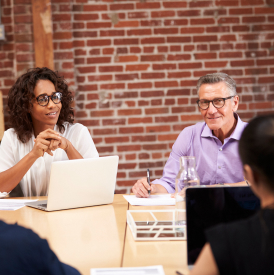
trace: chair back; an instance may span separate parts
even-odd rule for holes
[[[2,93],[0,90],[0,141],[2,140],[4,133],[5,129],[4,122],[4,113],[3,102]]]

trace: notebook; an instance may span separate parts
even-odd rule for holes
[[[32,203],[26,203],[27,206],[33,207],[47,211],[51,211],[90,206],[113,203],[114,195],[119,156],[110,156],[105,157],[73,160],[53,162],[52,164],[50,178],[48,196],[48,200],[31,202]]]
[[[247,218],[254,214],[260,207],[260,201],[254,194],[249,186],[244,187],[227,187],[196,187],[186,189],[186,208],[187,230],[187,250],[188,266],[190,270],[195,262],[206,241],[204,233],[205,230],[220,223],[226,223]]]

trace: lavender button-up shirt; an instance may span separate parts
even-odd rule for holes
[[[238,143],[242,133],[247,123],[244,122],[235,114],[238,119],[234,132],[229,137],[224,140],[224,144],[214,135],[205,122],[200,122],[192,126],[186,127],[180,134],[172,147],[172,151],[166,164],[163,171],[163,175],[161,179],[157,179],[152,182],[155,184],[160,184],[166,188],[169,193],[173,193],[175,189],[175,179],[180,167],[179,157],[184,156],[196,156],[196,167],[200,180],[200,185],[209,185],[221,183],[234,183],[244,181],[242,166],[238,151]]]

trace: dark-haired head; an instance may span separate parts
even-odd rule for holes
[[[11,88],[8,95],[8,104],[10,116],[10,126],[15,129],[19,140],[24,143],[28,141],[31,137],[33,133],[33,126],[31,117],[30,113],[32,109],[32,102],[35,97],[34,94],[34,90],[36,85],[39,80],[48,80],[52,82],[55,87],[55,90],[62,93],[62,107],[57,123],[58,128],[61,133],[65,130],[63,123],[66,122],[73,123],[73,111],[71,106],[73,97],[71,93],[68,89],[68,86],[65,81],[64,78],[57,73],[45,67],[41,68],[36,68],[28,70],[28,72],[19,77],[15,83]]]
[[[240,157],[244,166],[245,167],[249,166],[253,173],[254,184],[256,185],[257,183],[264,184],[264,186],[270,193],[274,194],[274,115],[263,116],[257,117],[250,121],[250,122],[244,130],[239,143],[239,151]]]

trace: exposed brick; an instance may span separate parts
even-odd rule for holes
[[[239,24],[240,22],[240,18],[238,17],[222,17],[218,19],[218,24]]]
[[[250,110],[255,109],[269,109],[273,108],[272,106],[272,102],[261,102],[259,103],[249,103],[249,108]]]
[[[142,133],[144,132],[144,128],[142,127],[126,127],[124,128],[119,128],[119,133],[122,134],[138,133]]]
[[[217,67],[223,68],[227,66],[228,62],[229,61],[214,61],[212,62],[205,62],[205,68],[219,68]]]
[[[151,12],[151,17],[154,18],[161,17],[159,18],[168,17],[174,17],[175,15],[175,11],[169,10],[167,11],[155,11]]]
[[[74,20],[77,21],[90,21],[99,19],[99,15],[97,14],[74,14]]]
[[[151,26],[149,27],[157,26],[161,26],[162,23],[161,22],[163,21],[159,20],[141,20],[141,26],[145,26],[146,27]]]
[[[116,137],[105,137],[105,143],[118,143],[129,142],[129,137],[127,136],[118,136]]]
[[[125,89],[125,84],[123,83],[110,83],[108,84],[102,84],[100,85],[100,89],[112,90],[117,89]]]
[[[116,28],[124,28],[135,27],[139,27],[139,21],[119,21],[118,23],[113,26]]]
[[[156,88],[169,87],[177,87],[179,86],[177,81],[163,81],[159,82],[155,82],[155,86]]]
[[[152,88],[152,83],[150,82],[140,82],[138,83],[128,83],[128,89],[139,89]]]
[[[242,21],[244,23],[253,23],[251,24],[257,23],[261,23],[265,22],[266,19],[265,16],[243,16]]]
[[[124,30],[101,30],[100,32],[100,36],[102,37],[106,36],[110,37],[108,36],[124,36],[125,32]]]
[[[161,44],[165,43],[165,38],[163,37],[154,37],[152,38],[143,38],[139,41],[141,41],[141,44]]]
[[[167,2],[163,2],[163,7],[166,8],[186,8],[187,6],[187,5],[186,1],[171,1]]]
[[[254,66],[254,60],[239,60],[237,61],[231,61],[230,63],[232,67],[245,67]]]
[[[191,42],[191,37],[167,37],[167,42],[170,43],[186,43]]]
[[[137,1],[136,6],[136,8],[139,9],[159,9],[160,7],[160,3],[158,2],[148,2],[138,3]]]
[[[149,17],[149,13],[147,12],[128,12],[128,18],[132,19],[136,19],[147,18]]]
[[[166,63],[164,64],[153,64],[152,67],[153,65],[153,70],[175,70],[176,68],[176,64],[170,64]]]
[[[175,141],[178,136],[177,134],[167,134],[165,135],[159,135],[158,137],[158,141]]]
[[[139,39],[132,38],[130,39],[114,39],[114,45],[134,45],[139,44]]]
[[[135,118],[129,117],[128,120],[128,124],[139,124],[148,123],[152,123],[152,117],[139,117]]]
[[[177,15],[180,17],[188,17],[195,16],[199,16],[201,15],[201,11],[199,10],[179,10],[178,12],[177,10]]]
[[[156,136],[154,135],[147,135],[145,136],[132,136],[132,142],[151,142],[156,141]]]
[[[143,145],[142,148],[144,150],[149,150],[147,151],[154,150],[166,150],[167,148],[167,144],[152,144],[148,145]]]
[[[147,108],[145,109],[145,113],[146,115],[151,114],[164,114],[169,112],[169,109],[165,107],[163,108]]]
[[[202,36],[194,36],[193,39],[194,42],[212,42],[217,41],[217,36],[215,35],[210,35],[212,36],[206,35]]]
[[[83,7],[83,11],[89,11],[93,12],[98,11],[107,11],[108,7],[107,5],[97,4],[95,5],[84,5]]]
[[[118,115],[123,116],[135,115],[139,115],[142,114],[142,110],[140,109],[123,109],[125,110],[121,109],[123,110],[118,110]]]
[[[180,31],[181,34],[189,34],[200,33],[204,33],[205,30],[204,27],[183,27],[185,28],[181,28]]]
[[[158,73],[142,73],[141,76],[142,79],[152,79],[163,78],[165,77],[165,73],[160,73],[156,72]]]
[[[87,58],[87,63],[89,64],[93,64],[106,63],[110,63],[111,59],[111,57],[94,57],[92,58]],[[99,69],[100,71],[100,68]]]
[[[195,58],[195,59],[199,60],[197,59],[216,59],[217,56],[216,53],[198,53],[194,54]],[[180,69],[180,64],[179,67]]]
[[[254,8],[255,14],[263,14],[274,13],[274,7],[263,7],[258,8]]]
[[[188,24],[188,20],[186,19],[175,19],[173,20],[167,19],[165,20],[164,21],[164,25],[167,26],[175,26],[186,25]]]
[[[152,30],[150,29],[130,29],[132,30],[127,30],[127,35],[130,36],[137,36],[146,35],[150,35],[152,34]],[[141,44],[145,44],[142,41],[141,39]]]
[[[141,55],[141,62],[147,62],[151,61],[149,62],[160,61],[164,61],[165,58],[164,55]]]
[[[168,74],[168,78],[179,78],[190,77],[191,75],[191,73],[189,72],[169,72]]]
[[[170,130],[170,126],[168,125],[159,125],[155,126],[147,126],[146,128],[146,132],[149,133],[165,132],[171,131]]]
[[[242,52],[220,52],[219,55],[220,58],[241,58],[242,56]]]
[[[195,19],[190,19],[190,24],[193,25],[206,25],[215,24],[215,20],[212,18],[199,18]]]
[[[168,55],[167,58],[168,61],[174,61],[185,60],[189,60],[191,59],[191,55],[189,54],[178,54],[174,55]]]

